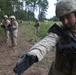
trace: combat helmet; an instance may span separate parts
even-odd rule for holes
[[[71,12],[72,12],[76,11],[76,0],[61,0],[57,2],[56,5],[56,16],[59,17],[63,16]]]
[[[4,15],[4,18],[8,18],[8,16],[6,15]]]
[[[12,15],[12,16],[9,17],[12,18],[15,20],[16,20],[16,17]]]

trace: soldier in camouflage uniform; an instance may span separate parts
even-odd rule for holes
[[[51,68],[48,75],[76,75],[76,0],[60,0],[60,2],[59,0],[57,4],[56,2],[56,15],[60,20],[62,22],[62,26],[59,27],[59,26],[55,24],[50,28],[48,32],[50,33],[43,39],[39,42],[34,45],[30,50],[29,52],[25,53],[22,57],[20,61],[18,61],[14,69],[14,72],[20,74],[22,73],[34,63],[42,60],[45,55],[51,50],[52,50],[53,47],[56,47],[56,52],[55,59],[52,64]]]
[[[14,49],[17,45],[17,40],[18,28],[18,22],[16,20],[15,16],[11,15],[13,16],[10,16],[11,21],[10,22],[9,26],[8,27],[9,33],[10,31],[10,36],[12,44],[11,48],[12,46]]]
[[[35,34],[38,34],[39,30],[40,24],[39,20],[36,20],[34,27],[35,25]]]
[[[3,27],[5,39],[3,40],[6,42],[8,42],[9,36],[8,26],[10,22],[8,19],[8,16],[6,15],[4,15],[4,19],[1,24],[2,29]]]

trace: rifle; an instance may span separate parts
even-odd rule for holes
[[[72,42],[67,45],[61,45],[60,49],[62,48],[64,50],[61,50],[63,54],[64,52],[65,54],[65,56],[67,52],[65,51],[70,51],[69,53],[73,53],[76,54],[76,49],[75,51],[76,47],[76,38],[73,37],[68,34],[67,34],[66,30],[60,27],[55,23],[48,31],[48,33],[52,32],[57,34],[57,35],[62,37],[66,39],[70,39],[71,41]],[[66,49],[67,47],[67,50]]]
[[[72,71],[73,69],[71,68],[75,67],[76,69],[76,38],[73,37],[66,33],[65,29],[64,29],[60,27],[55,23],[48,31],[48,33],[52,32],[57,34],[57,35],[62,37],[66,39],[70,39],[71,41],[72,42],[64,45],[60,45],[59,48],[60,48],[59,52],[65,57],[66,57],[67,61],[69,61],[70,66],[70,70],[69,75],[72,75]],[[65,62],[66,62],[66,61],[65,60]]]
[[[55,33],[59,36],[61,36],[65,38],[69,38],[76,42],[76,39],[68,34],[67,35],[66,30],[60,27],[55,23],[56,24],[52,24],[54,25],[48,30],[48,33],[52,32]]]

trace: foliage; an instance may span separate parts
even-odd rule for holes
[[[36,10],[39,11],[39,18],[40,20],[46,18],[45,13],[46,15],[46,11],[48,7],[48,1],[46,0],[0,0],[0,16],[2,19],[4,14],[5,16],[5,14],[9,16],[11,15],[15,15],[17,19],[29,20],[30,18],[30,20],[34,20],[35,18],[35,12]],[[24,5],[25,2],[25,7]],[[22,14],[22,18],[21,16]],[[24,8],[25,8],[25,9],[24,10]],[[26,16],[25,17],[25,15],[26,15]],[[24,18],[25,18],[26,19],[24,19]]]
[[[28,21],[29,20],[28,17],[28,12],[27,11],[19,10],[17,13],[17,11],[13,14],[16,16],[17,14],[17,19],[20,20]],[[30,20],[34,20],[36,18],[33,18],[34,13],[33,15],[33,13],[29,11]]]
[[[10,15],[12,12],[12,5],[10,1],[11,0],[0,0],[0,13],[1,19],[4,14]]]
[[[38,14],[39,20],[43,20],[44,19],[46,14],[44,13],[47,11],[48,7],[48,1],[46,0],[38,0],[39,12],[39,16]]]
[[[58,20],[60,19],[55,16],[49,20],[54,21],[60,21]]]
[[[3,31],[1,27],[0,28],[0,36],[3,32]]]

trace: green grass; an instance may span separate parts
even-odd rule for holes
[[[38,36],[41,38],[45,37],[47,34],[48,29],[55,23],[57,23],[59,25],[62,23],[58,22],[48,21],[50,22],[42,22],[40,23],[40,27]],[[33,36],[35,26],[34,28],[34,22],[32,20],[31,25],[32,26],[28,26],[28,22],[26,22],[28,21],[24,22],[25,27],[25,31],[28,33],[26,33],[28,37],[29,35],[29,37]]]
[[[24,28],[23,27],[24,31],[23,35],[27,36],[25,38],[33,44],[34,44],[44,38],[47,34],[48,29],[55,23],[59,24],[60,26],[60,22],[55,22],[51,21],[47,22],[42,22],[41,21],[40,26],[39,32],[36,36],[34,32],[35,28],[34,26],[35,22],[33,21],[31,21],[31,25],[29,27],[28,25],[28,21],[25,21],[23,22]]]
[[[1,35],[3,31],[1,27],[0,28],[0,35]]]
[[[58,22],[48,21],[50,22],[45,23],[47,22],[41,22],[40,28],[39,35],[41,38],[45,37],[47,34],[48,29],[55,23],[57,23],[59,25],[62,23]]]

